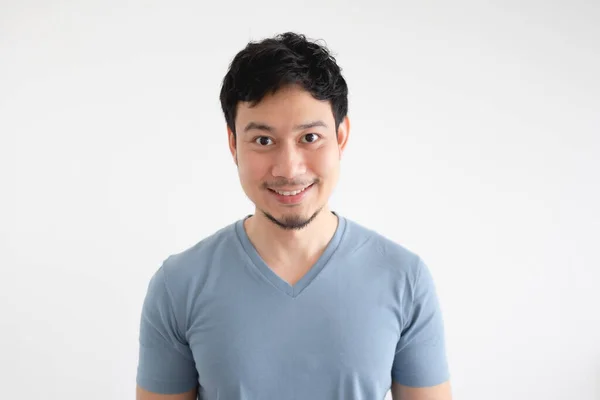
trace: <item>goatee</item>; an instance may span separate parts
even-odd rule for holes
[[[323,207],[321,207],[314,213],[308,218],[304,218],[299,215],[293,215],[285,216],[281,219],[274,218],[274,216],[263,210],[261,210],[264,215],[271,221],[279,227],[285,230],[300,230],[304,228],[310,224],[317,216],[321,211]]]

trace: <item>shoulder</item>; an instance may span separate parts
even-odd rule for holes
[[[173,317],[172,323],[178,325],[169,327],[179,332],[185,332],[187,328],[186,324],[194,310],[190,300],[205,287],[207,282],[214,278],[214,274],[219,274],[223,263],[228,261],[223,259],[226,255],[230,255],[236,252],[231,250],[235,245],[234,241],[237,240],[234,223],[219,230],[201,240],[192,246],[180,252],[169,255],[152,274],[149,281],[143,307],[144,319],[150,321],[160,321]]]
[[[223,258],[230,256],[235,253],[237,237],[235,229],[236,222],[222,228],[208,236],[202,239],[193,245],[181,251],[168,255],[163,261],[161,266],[155,274],[159,273],[163,275],[166,285],[173,291],[185,292],[190,286],[196,286],[206,279],[207,275],[214,269],[218,269],[218,266],[223,264]]]
[[[423,265],[420,255],[397,241],[373,229],[352,220],[346,219],[347,228],[346,237],[348,251],[353,257],[362,258],[372,268],[381,268],[390,272],[403,280],[414,282],[419,272]]]

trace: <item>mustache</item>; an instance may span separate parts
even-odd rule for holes
[[[266,189],[269,188],[275,188],[289,186],[308,186],[312,184],[317,184],[321,181],[317,178],[312,180],[295,180],[279,179],[269,182],[265,182],[262,187]]]

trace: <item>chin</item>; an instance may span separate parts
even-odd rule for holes
[[[271,213],[265,210],[261,210],[264,216],[280,228],[286,230],[300,230],[308,226],[320,213],[323,208],[322,207],[310,213],[298,213],[294,212],[290,213],[285,213],[281,215],[277,213]]]

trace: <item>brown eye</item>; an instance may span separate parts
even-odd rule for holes
[[[313,143],[315,142],[319,139],[319,135],[318,135],[314,133],[310,133],[303,136],[304,141],[308,143]]]
[[[272,140],[268,137],[264,136],[259,136],[261,137],[257,137],[255,140],[256,143],[262,146],[267,146],[271,143],[268,142]]]

